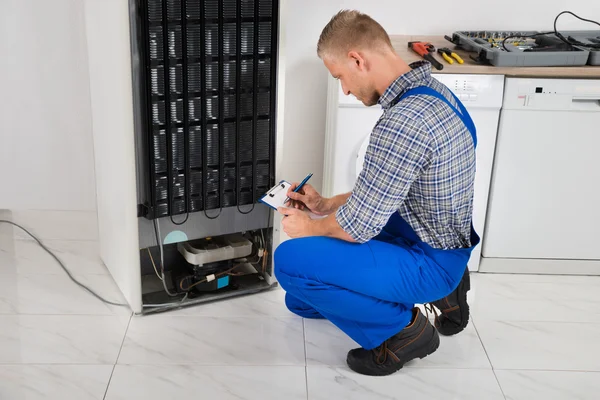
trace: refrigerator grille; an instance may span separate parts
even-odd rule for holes
[[[144,94],[143,109],[148,161],[145,173],[148,189],[145,194],[145,216],[150,219],[235,206],[252,206],[274,183],[274,144],[278,11],[278,0],[139,0],[140,6],[138,41],[142,51],[141,70]]]

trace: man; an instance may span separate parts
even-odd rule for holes
[[[467,264],[472,248],[480,242],[472,227],[472,204],[475,167],[475,129],[466,110],[447,88],[431,76],[431,64],[424,62],[407,64],[396,54],[384,29],[367,15],[354,11],[340,11],[324,28],[318,42],[317,53],[333,77],[339,80],[346,95],[353,95],[367,106],[380,104],[384,113],[372,131],[362,170],[351,193],[342,194],[326,200],[308,184],[298,193],[288,193],[293,202],[293,208],[281,208],[283,229],[292,239],[281,244],[275,252],[275,273],[286,294],[286,305],[293,312],[305,318],[327,318],[363,347],[348,352],[347,363],[355,372],[371,375],[388,375],[400,369],[408,361],[429,355],[439,347],[438,331],[443,334],[454,334],[464,329],[468,320],[466,293],[469,288]],[[436,320],[437,331],[414,304],[432,303],[443,312]],[[328,217],[311,220],[303,208]]]

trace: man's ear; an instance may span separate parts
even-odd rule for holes
[[[366,68],[365,60],[361,54],[355,51],[349,51],[348,56],[352,62],[358,69],[362,71]]]

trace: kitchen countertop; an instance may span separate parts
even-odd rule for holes
[[[447,40],[442,36],[420,36],[398,35],[390,35],[392,43],[396,51],[406,62],[410,63],[421,60],[421,57],[408,48],[408,41],[422,41],[432,43],[436,49],[435,58],[444,65],[443,70],[439,71],[434,68],[434,73],[459,74],[493,74],[517,77],[560,78],[600,78],[600,66],[566,67],[497,67],[486,65],[480,65],[474,62],[468,55],[476,53],[469,53],[463,50],[456,50],[456,46]],[[465,62],[461,65],[456,62],[451,65],[446,62],[436,50],[442,47],[447,47],[454,50]]]

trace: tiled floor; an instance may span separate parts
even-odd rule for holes
[[[471,399],[476,400],[597,399],[600,390],[600,277],[473,275],[470,299],[472,314],[468,329],[456,337],[443,337],[439,350],[426,359],[410,362],[403,370],[389,377],[377,378],[356,375],[345,366],[345,353],[356,345],[327,321],[303,320],[292,315],[285,309],[281,290],[145,317],[132,316],[127,310],[105,305],[72,283],[48,255],[33,242],[15,237],[6,227],[0,227],[0,400],[81,400],[102,399],[153,400],[194,398],[207,399],[308,399],[344,400],[359,399]],[[124,301],[100,260],[93,230],[70,231],[63,221],[63,239],[53,238],[50,232],[38,232],[79,279],[112,301]]]

